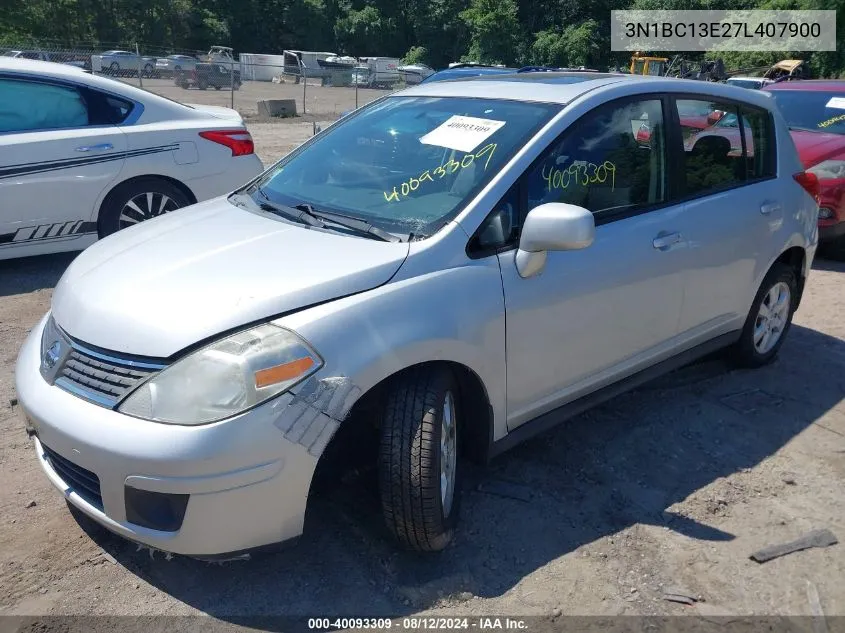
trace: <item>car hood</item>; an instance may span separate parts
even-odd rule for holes
[[[389,281],[401,266],[408,253],[409,243],[391,243],[315,230],[235,207],[223,197],[127,228],[93,245],[74,260],[55,289],[51,306],[55,320],[69,335],[92,346],[121,353],[166,358],[193,344],[232,329],[321,302],[372,289]]]
[[[838,155],[845,154],[845,135],[821,132],[796,130],[791,130],[790,132],[801,160],[805,168],[809,168],[827,159]]]

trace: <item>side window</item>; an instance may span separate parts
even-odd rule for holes
[[[733,105],[707,100],[684,100],[678,99],[676,103],[684,141],[684,170],[687,194],[704,194],[734,187],[740,184],[746,179],[742,137],[737,108]]]
[[[665,127],[661,101],[656,98],[601,106],[581,118],[556,141],[526,175],[528,210],[545,203],[560,202],[581,206],[600,216],[642,208],[661,203],[667,200]]]
[[[764,179],[775,176],[776,157],[775,152],[774,132],[770,114],[766,111],[740,107],[744,130],[746,153],[746,171],[748,180]]]
[[[84,98],[88,106],[89,114],[89,125],[117,125],[124,122],[135,106],[132,102],[110,95],[86,88],[83,91]]]
[[[0,78],[0,133],[9,132],[32,131],[65,128],[83,127],[89,124],[88,108],[80,92],[74,88],[44,83],[21,80]]]

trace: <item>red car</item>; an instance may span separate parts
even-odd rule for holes
[[[789,127],[798,152],[806,170],[816,175],[819,181],[818,191],[819,213],[819,239],[839,256],[845,256],[845,81],[823,80],[800,80],[767,85],[763,90],[770,92]]]

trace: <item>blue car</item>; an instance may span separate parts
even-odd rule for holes
[[[514,73],[519,70],[515,68],[507,68],[495,66],[486,66],[475,64],[459,64],[449,68],[436,72],[424,79],[421,83],[429,83],[439,81],[462,79],[485,75],[506,74]]]

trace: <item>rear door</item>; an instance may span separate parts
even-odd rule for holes
[[[126,137],[116,126],[106,122],[110,116],[122,116],[132,109],[131,103],[115,100],[124,107],[109,113],[104,110],[105,95],[68,83],[0,74],[0,251],[52,240],[61,241],[96,232],[95,208],[101,195],[117,178],[125,161]]]
[[[680,97],[675,100],[677,111],[702,108],[726,113],[714,124],[701,130],[687,129],[684,140],[684,150],[679,160],[685,205],[682,217],[682,230],[688,246],[685,252],[685,292],[680,324],[681,335],[692,339],[703,338],[740,327],[756,291],[759,263],[774,258],[772,234],[782,227],[785,210],[775,181],[776,159],[773,121],[767,111],[740,104],[706,98]]]

